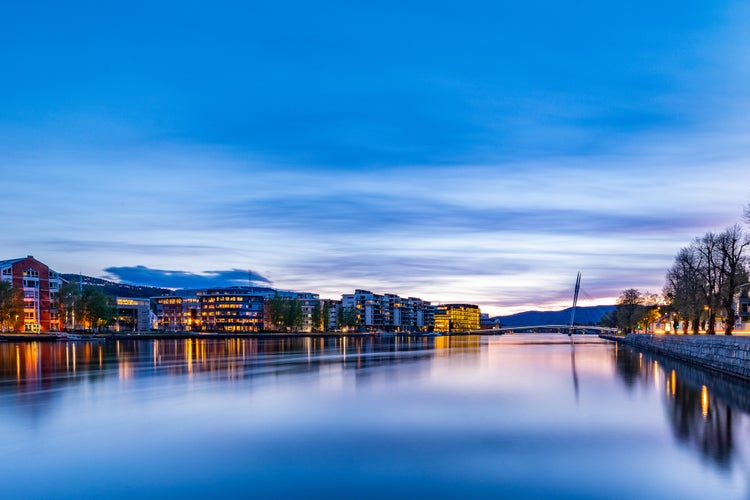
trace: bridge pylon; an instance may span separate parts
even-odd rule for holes
[[[573,332],[574,321],[577,303],[578,298],[580,289],[581,275],[580,270],[577,274],[577,278],[576,280],[571,315],[569,330],[568,335],[570,336]]]

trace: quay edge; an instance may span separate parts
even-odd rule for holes
[[[746,380],[750,380],[750,337],[744,337],[715,335],[709,336],[677,335],[629,334],[625,336],[599,335],[604,339],[621,343],[641,349],[650,351]]]

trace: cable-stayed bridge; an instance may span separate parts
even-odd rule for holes
[[[568,334],[572,333],[579,334],[614,334],[619,330],[615,327],[590,326],[582,325],[575,325],[572,327],[569,325],[535,325],[533,326],[525,326],[503,327],[492,330],[488,330],[485,332],[502,333],[555,333]]]
[[[589,299],[594,300],[581,287],[581,273],[579,272],[576,278],[573,296],[572,307],[559,311],[530,311],[511,316],[507,318],[510,325],[490,330],[482,330],[481,333],[524,333],[603,334],[616,333],[618,328],[597,326],[603,314],[602,310],[606,311],[610,306],[600,306],[578,307],[579,294]]]

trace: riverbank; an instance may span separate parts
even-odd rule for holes
[[[600,335],[601,338],[629,345],[668,356],[719,372],[750,380],[750,338],[746,337],[726,336],[715,336],[630,334],[624,337],[607,335]]]
[[[341,332],[311,333],[281,333],[277,332],[259,333],[235,333],[231,334],[219,333],[202,333],[180,332],[160,333],[152,332],[85,334],[75,340],[87,340],[92,339],[101,340],[177,340],[194,339],[198,340],[215,339],[283,339],[298,338],[331,339],[346,337],[351,338],[371,338],[400,336],[423,337],[481,335],[493,334],[497,335],[503,333],[496,331],[488,332],[464,332],[442,333],[441,334],[416,332],[384,333],[352,332],[347,333]],[[49,342],[71,340],[55,334],[40,334],[6,333],[0,335],[0,342]]]
[[[271,339],[298,338],[302,337],[311,338],[369,337],[375,336],[370,333],[321,333],[317,334],[301,333],[243,333],[231,334],[209,333],[188,333],[184,332],[174,333],[149,333],[128,333],[84,334],[74,340],[149,340],[222,339],[246,338],[259,339]],[[65,337],[52,334],[0,334],[0,341],[11,342],[49,342],[70,340]]]

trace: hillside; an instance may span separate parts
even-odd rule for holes
[[[567,308],[560,311],[529,311],[507,316],[497,316],[503,327],[531,326],[542,325],[561,325],[570,324],[571,308]],[[592,325],[597,325],[605,314],[615,309],[615,305],[599,305],[601,306],[576,307],[575,324]]]
[[[94,286],[101,287],[105,294],[112,296],[139,298],[147,298],[164,295],[170,295],[172,291],[169,289],[156,287],[142,286],[137,286],[113,282],[113,281],[87,276],[83,276],[76,274],[60,274],[64,280],[74,283],[81,281],[84,286]]]

